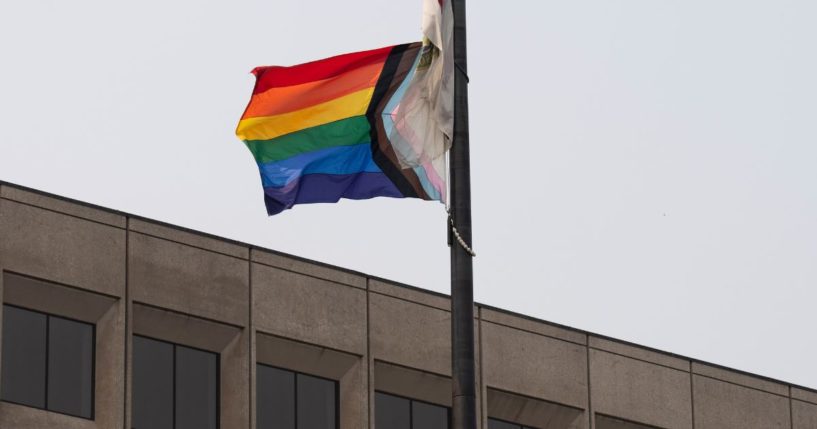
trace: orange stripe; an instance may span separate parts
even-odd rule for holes
[[[270,116],[291,112],[335,99],[364,89],[374,87],[378,80],[383,66],[381,62],[352,70],[337,76],[322,80],[284,87],[273,87],[264,92],[252,96],[250,103],[242,119],[255,117]]]

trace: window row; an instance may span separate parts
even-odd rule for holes
[[[4,401],[89,419],[94,419],[94,371],[95,327],[91,324],[8,305],[3,305],[2,359],[0,397]],[[134,335],[132,350],[132,429],[219,429],[219,355],[215,353],[146,337]],[[337,429],[339,425],[339,385],[336,381],[257,363],[256,370],[257,429]],[[390,429],[449,429],[450,413],[448,408],[383,392],[375,392],[375,427]],[[489,419],[489,429],[533,429],[510,423]]]

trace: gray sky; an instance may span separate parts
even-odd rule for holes
[[[810,0],[612,0],[503,2],[476,0],[469,2],[469,47],[476,300],[494,306],[803,385],[817,387],[817,311],[817,82],[817,2]],[[35,0],[2,3],[0,13],[0,179],[381,276],[441,292],[448,292],[449,265],[443,206],[432,202],[385,199],[302,206],[267,219],[253,157],[232,132],[251,92],[254,65],[286,65],[419,39],[420,0],[140,1],[136,2]]]

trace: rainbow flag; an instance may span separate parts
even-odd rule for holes
[[[267,211],[270,216],[299,204],[336,202],[340,199],[367,199],[375,197],[416,198],[445,201],[445,174],[444,159],[407,168],[402,166],[388,137],[394,128],[394,114],[418,64],[422,45],[414,43],[343,55],[290,67],[271,66],[255,68],[256,82],[251,99],[237,127],[236,134],[252,152],[260,172]]]

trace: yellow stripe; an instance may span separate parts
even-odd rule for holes
[[[335,121],[365,114],[374,91],[373,87],[355,92],[336,99],[296,111],[272,116],[258,117],[244,119],[239,122],[236,133],[241,140],[269,140],[292,132],[325,124]]]

